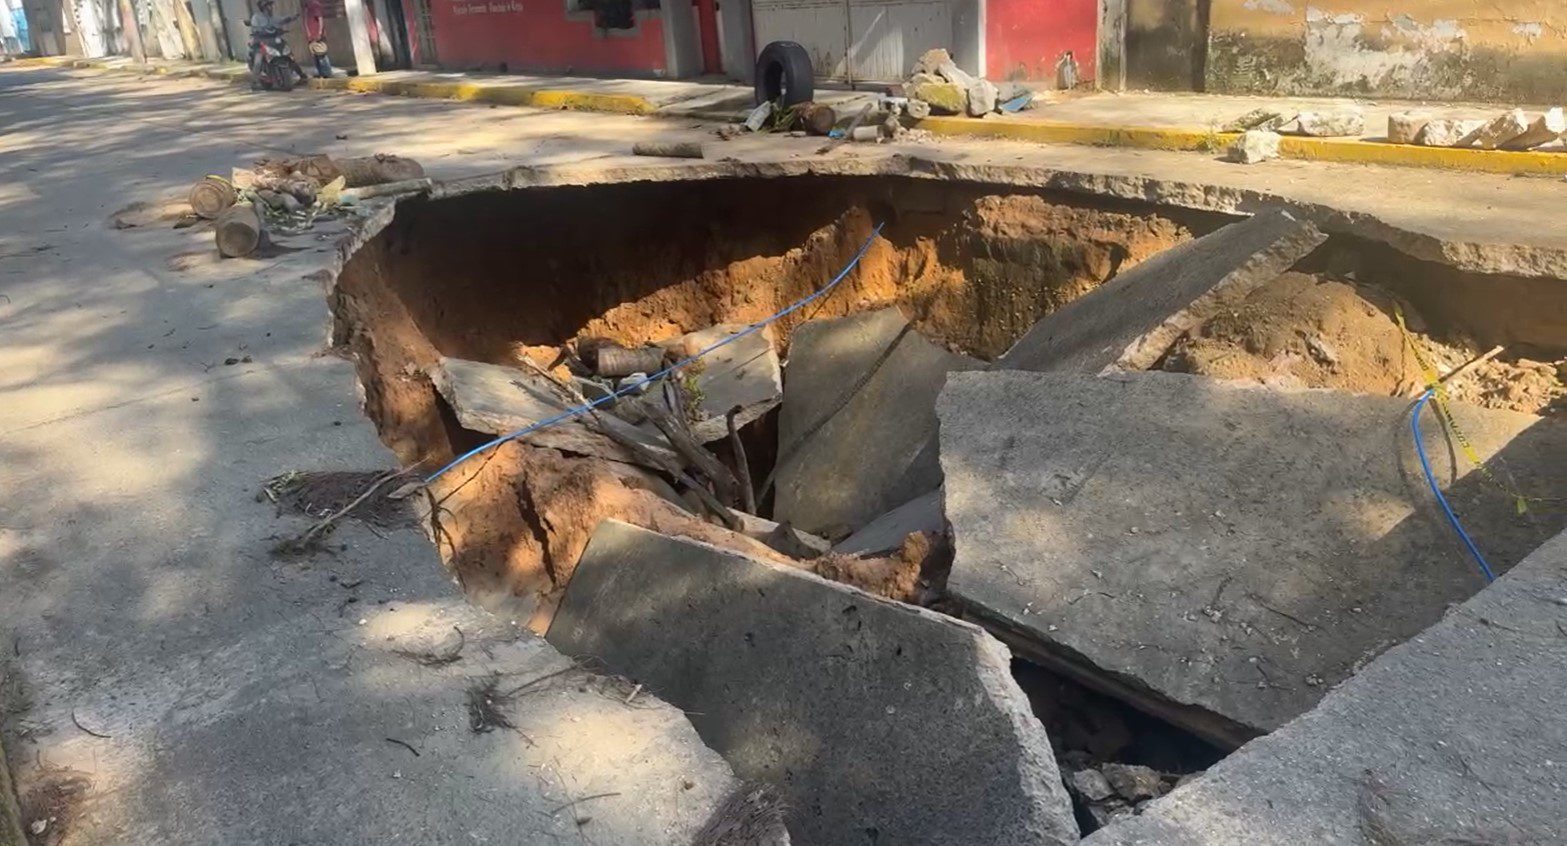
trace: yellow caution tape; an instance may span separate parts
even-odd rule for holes
[[[1521,515],[1527,513],[1530,502],[1553,502],[1557,499],[1527,496],[1499,479],[1482,460],[1477,451],[1459,426],[1448,404],[1444,386],[1437,371],[1408,329],[1401,309],[1395,306],[1394,315],[1404,341],[1411,351],[1433,396],[1433,405],[1437,410],[1440,423],[1458,445],[1460,451],[1482,476],[1484,480],[1513,499],[1517,513]]]

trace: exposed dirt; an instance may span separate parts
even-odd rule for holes
[[[1395,307],[1403,311],[1413,339],[1442,374],[1449,373],[1482,351],[1466,341],[1440,342],[1427,333],[1421,315],[1410,305],[1380,287],[1292,271],[1252,292],[1247,298],[1177,340],[1160,365],[1164,369],[1226,379],[1256,381],[1281,387],[1314,387],[1377,395],[1410,396],[1425,384],[1425,377],[1395,320]],[[1452,398],[1492,408],[1539,414],[1563,412],[1561,364],[1500,357],[1448,382]]]
[[[318,520],[341,510],[370,489],[385,471],[291,471],[268,480],[263,484],[262,495],[276,504],[279,513],[301,514]],[[406,524],[413,516],[406,502],[392,499],[388,496],[397,485],[384,485],[382,489],[356,506],[346,517],[385,528]]]
[[[1223,222],[1214,216],[1188,215],[1180,221],[1142,209],[1095,209],[1039,194],[989,195],[980,186],[874,180],[789,180],[764,186],[706,183],[673,186],[637,184],[470,197],[401,207],[398,220],[350,261],[334,295],[334,342],[354,354],[365,391],[366,410],[400,460],[435,466],[485,438],[461,429],[423,374],[442,354],[505,365],[529,359],[548,369],[568,342],[600,337],[631,345],[665,340],[718,323],[754,322],[817,290],[847,264],[879,223],[887,224],[855,272],[826,298],[772,326],[782,350],[799,323],[897,304],[930,337],[971,354],[995,357],[1047,312],[1095,287],[1120,269]],[[623,465],[510,443],[441,482],[438,523],[432,525],[443,555],[472,594],[521,598],[541,625],[597,523],[607,517],[752,553],[902,599],[927,596],[941,557],[928,542],[883,560],[832,556],[798,562],[695,516]],[[752,458],[754,475],[766,472],[764,452]]]
[[[33,780],[33,786],[19,797],[21,818],[29,846],[55,846],[66,842],[82,801],[92,786],[92,781],[88,774],[70,769],[49,767],[41,770]]]

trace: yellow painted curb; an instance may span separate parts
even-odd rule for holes
[[[470,82],[401,80],[372,77],[350,77],[308,81],[311,88],[326,90],[340,90],[518,106],[642,115],[654,113],[658,108],[650,101],[637,95],[556,89],[545,89],[503,84],[487,85]]]
[[[18,67],[48,67],[65,65],[70,61],[66,57],[29,57],[12,60],[3,64],[7,64]]]
[[[1355,139],[1286,136],[1281,139],[1280,152],[1282,158],[1326,162],[1465,170],[1507,174],[1567,175],[1567,152],[1511,151],[1416,146]],[[994,117],[982,119],[940,116],[919,121],[918,127],[938,135],[1001,138],[1047,143],[1124,147],[1139,149],[1218,152],[1228,146],[1238,134],[1179,127],[1131,127],[1075,124]]]

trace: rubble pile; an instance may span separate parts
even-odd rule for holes
[[[944,115],[965,115],[978,118],[999,112],[1014,112],[1031,107],[1034,97],[1033,91],[1021,83],[1010,81],[995,83],[983,77],[970,74],[958,67],[947,50],[938,48],[926,52],[916,62],[902,86],[902,91],[910,104],[909,115],[917,119],[929,114]]]
[[[1561,107],[1554,107],[1538,114],[1515,109],[1487,118],[1451,118],[1414,110],[1395,113],[1389,116],[1385,141],[1394,144],[1518,151],[1547,147],[1559,149],[1558,143],[1567,132],[1567,115]],[[1230,148],[1231,160],[1250,164],[1273,156],[1265,154],[1270,147],[1275,149],[1281,135],[1296,135],[1314,137],[1363,137],[1366,130],[1365,115],[1359,107],[1348,106],[1326,110],[1292,112],[1266,107],[1253,110],[1223,125],[1220,131],[1244,134]]]

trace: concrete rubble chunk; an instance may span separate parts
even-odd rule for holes
[[[1477,146],[1482,149],[1490,150],[1495,149],[1521,136],[1530,129],[1530,122],[1525,112],[1521,109],[1514,109],[1487,122],[1460,142],[1461,146]]]
[[[1567,130],[1567,117],[1561,107],[1554,107],[1532,122],[1524,132],[1517,136],[1500,144],[1501,149],[1517,151],[1531,149],[1558,140]]]
[[[936,76],[942,67],[953,62],[950,52],[943,48],[933,48],[922,54],[916,61],[911,70],[910,79],[923,75]]]
[[[1126,800],[1137,801],[1154,798],[1165,792],[1162,778],[1158,772],[1146,766],[1115,763],[1107,763],[1100,767],[1100,772],[1116,793]]]
[[[1469,146],[1473,135],[1485,125],[1486,121],[1474,119],[1433,119],[1423,126],[1416,137],[1416,143],[1426,146],[1447,147]]]
[[[1408,432],[1409,400],[1320,390],[1286,391],[1161,372],[1088,376],[996,372],[952,374],[938,404],[947,514],[957,548],[948,593],[1026,656],[1120,694],[1217,744],[1233,746],[1299,716],[1378,651],[1414,635],[1478,589],[1482,580],[1428,495]],[[1516,514],[1513,500],[1460,462],[1456,483],[1442,429],[1429,411],[1424,433],[1427,454],[1436,458],[1447,496],[1498,572],[1506,569],[1567,522],[1562,513]],[[1522,490],[1546,498],[1567,493],[1559,472],[1567,447],[1567,425],[1539,417],[1454,404],[1451,411],[1480,457]]]
[[[1563,637],[1563,598],[1567,596],[1567,537],[1565,533],[1541,546],[1507,574],[1412,639],[1393,647],[1324,697],[1316,708],[1264,738],[1254,741],[1195,779],[1148,806],[1140,816],[1119,821],[1086,840],[1092,846],[1158,844],[1223,846],[1274,843],[1560,843],[1567,802],[1560,770],[1567,757],[1567,723],[1560,715],[1561,691],[1567,687],[1567,637]]]
[[[1270,211],[1228,226],[1160,253],[1117,276],[1042,319],[1011,347],[998,362],[1000,368],[1038,371],[1096,373],[1107,368],[1138,370],[1150,367],[1180,335],[1195,326],[1231,297],[1240,297],[1280,275],[1326,239],[1312,223],[1298,220],[1283,211]]]
[[[1232,132],[1244,132],[1248,130],[1259,129],[1270,131],[1274,131],[1285,123],[1294,119],[1292,115],[1288,116],[1275,109],[1261,107],[1250,111],[1224,125],[1221,131]]]
[[[931,112],[940,115],[956,115],[965,113],[968,102],[967,90],[962,86],[949,82],[918,83],[910,89],[910,96],[928,104]]]
[[[946,524],[943,506],[942,491],[938,488],[907,502],[872,520],[853,534],[833,546],[832,551],[848,554],[859,555],[879,553],[898,549],[911,532],[943,532]]]
[[[451,407],[460,425],[469,430],[496,435],[508,434],[556,416],[575,405],[575,400],[557,384],[535,371],[447,357],[427,371],[437,390]],[[616,441],[592,429],[584,417],[553,424],[523,438],[526,443],[633,464],[642,465],[641,459]],[[599,413],[598,420],[655,453],[681,461],[658,434],[645,431],[606,412]]]
[[[549,631],[548,640],[569,655],[592,657],[687,712],[702,737],[746,780],[775,787],[786,804],[786,823],[797,842],[811,844],[863,843],[873,830],[880,842],[1052,844],[1075,842],[1079,833],[1047,737],[1010,673],[1010,655],[1000,643],[975,626],[917,607],[884,600],[803,572],[609,521],[596,530]]]
[[[923,338],[894,307],[833,320],[814,321],[801,326],[794,334],[786,369],[784,400],[779,419],[779,449],[774,516],[807,532],[834,540],[842,539],[880,515],[940,486],[940,467],[934,449],[935,399],[949,371],[984,368],[984,362],[944,350]]]
[[[996,110],[999,93],[997,87],[987,79],[977,78],[967,89],[967,106],[968,114],[973,117],[982,117]]]
[[[735,419],[736,428],[755,422],[782,401],[781,368],[769,327],[746,335],[704,355],[700,368],[694,368],[696,386],[701,398],[697,411],[699,415],[689,428],[700,443],[707,443],[728,437],[727,414],[731,409],[738,409]],[[719,324],[681,337],[670,345],[683,357],[691,356],[745,329],[745,324]]]
[[[1116,793],[1105,776],[1098,770],[1090,768],[1072,772],[1068,778],[1067,783],[1070,789],[1084,800],[1088,802],[1098,802],[1108,799]]]
[[[1359,108],[1342,108],[1323,111],[1302,111],[1295,119],[1298,131],[1302,135],[1318,137],[1332,137],[1361,136],[1365,130],[1365,115]]]
[[[1247,130],[1231,146],[1228,151],[1228,159],[1233,162],[1245,164],[1252,164],[1274,159],[1279,157],[1281,137],[1278,133],[1264,130]]]
[[[1431,114],[1417,111],[1406,111],[1392,114],[1388,119],[1388,128],[1387,139],[1390,143],[1401,144],[1414,144],[1421,133],[1432,119]]]
[[[734,515],[741,523],[740,533],[755,540],[761,541],[770,548],[796,559],[805,560],[818,557],[831,549],[831,544],[824,539],[801,531],[785,523],[780,523],[740,511],[733,511]]]

